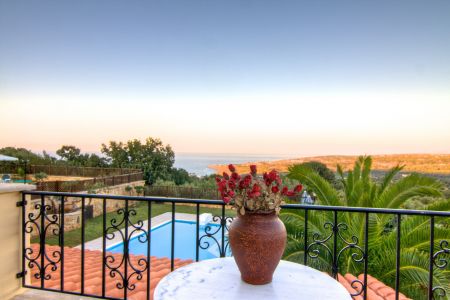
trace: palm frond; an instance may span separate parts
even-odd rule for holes
[[[442,184],[438,181],[432,178],[431,178],[417,174],[411,174],[410,176],[406,177],[391,185],[380,194],[376,202],[376,207],[393,208],[399,208],[408,200],[415,196],[419,196],[442,197]]]
[[[344,173],[342,166],[339,164],[337,164],[337,173],[339,177],[338,179],[342,184],[344,188],[345,191],[346,188],[346,184],[347,186]]]
[[[381,184],[379,188],[379,194],[382,194],[385,190],[391,183],[394,178],[405,166],[403,165],[397,165],[389,170],[385,175]]]
[[[289,172],[288,177],[292,179],[296,179],[313,191],[317,196],[321,204],[325,205],[338,206],[342,206],[343,204],[340,200],[337,192],[330,183],[323,178],[315,171],[308,166],[300,165],[294,165],[289,168]]]
[[[372,157],[370,156],[365,156],[363,160],[363,166],[362,173],[361,177],[363,181],[368,182],[370,179],[370,175],[372,164]]]

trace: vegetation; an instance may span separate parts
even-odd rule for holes
[[[17,167],[17,174],[19,177],[20,178],[24,178],[26,173],[25,172],[24,168],[19,167],[18,169]]]
[[[151,184],[157,179],[169,179],[171,176],[171,172],[175,159],[175,155],[170,145],[164,145],[161,140],[148,137],[144,143],[136,139],[127,141],[126,143],[111,141],[110,140],[109,145],[102,144],[101,152],[107,157],[107,160],[112,167],[122,167],[139,168],[143,170],[145,179],[147,183]]]
[[[144,186],[135,186],[134,189],[137,195],[141,195],[143,194],[145,189]]]
[[[301,166],[307,167],[313,170],[319,175],[327,181],[332,184],[335,184],[336,180],[336,178],[335,173],[331,170],[323,163],[316,161],[310,161],[299,164]]]
[[[89,194],[93,194],[102,193],[101,189],[105,188],[106,187],[103,183],[99,182],[97,182],[92,184],[87,187],[87,193]]]
[[[37,164],[35,165],[43,164],[48,165],[46,164],[51,164],[56,163],[57,159],[49,155],[48,155],[44,150],[42,154],[37,154],[31,151],[24,148],[4,147],[5,148],[0,148],[0,154],[1,154],[18,158],[20,162],[25,162],[25,161],[30,164]]]
[[[38,172],[40,173],[36,173],[34,176],[34,177],[37,182],[41,182],[45,180],[48,176],[45,172]]]
[[[74,166],[97,167],[108,167],[106,159],[95,154],[94,153],[90,154],[86,153],[82,154],[80,149],[74,146],[70,145],[64,145],[56,151],[56,154],[61,157],[61,160],[67,162],[67,164]]]
[[[30,165],[65,165],[81,167],[101,167],[134,168],[141,169],[144,173],[144,178],[148,184],[153,184],[156,180],[172,181],[177,185],[181,185],[193,181],[195,176],[190,175],[186,170],[173,167],[175,159],[175,155],[170,145],[164,145],[162,141],[156,138],[149,137],[143,143],[136,139],[130,140],[125,143],[115,141],[111,141],[107,144],[102,144],[101,151],[104,157],[98,155],[93,153],[82,153],[80,149],[72,145],[64,145],[56,151],[57,157],[49,155],[45,151],[41,154],[22,148],[6,147],[0,149],[0,154],[17,157],[20,163],[25,162]],[[11,168],[8,168],[8,172],[11,172]]]
[[[382,170],[386,171],[398,165],[405,165],[404,172],[415,172],[433,174],[450,174],[450,154],[393,154],[391,155],[376,155],[372,156],[374,160],[373,167],[374,170]],[[328,168],[335,169],[339,164],[345,170],[351,169],[355,160],[358,158],[357,156],[332,155],[328,156],[305,157],[294,159],[289,159],[274,161],[240,164],[236,165],[237,171],[240,172],[247,170],[250,164],[256,164],[260,172],[269,171],[274,168],[280,172],[287,172],[289,167],[294,164],[299,164],[311,161],[316,161],[325,164]],[[209,166],[214,169],[220,174],[227,169],[226,165]]]
[[[125,191],[130,194],[131,194],[131,193],[133,189],[133,187],[129,185],[128,184],[125,188]]]
[[[404,167],[396,166],[386,173],[383,180],[379,183],[374,182],[371,177],[372,157],[359,157],[352,170],[345,175],[341,167],[337,168],[339,179],[343,187],[342,192],[336,189],[316,172],[307,166],[301,165],[292,166],[289,170],[289,177],[298,180],[317,194],[319,204],[337,206],[371,207],[390,208],[402,208],[408,201],[417,197],[429,197],[436,200],[442,197],[442,185],[437,180],[416,174],[412,174],[394,182],[393,179]],[[404,216],[401,224],[401,292],[415,299],[422,299],[426,293],[428,283],[429,237],[429,218],[418,216]],[[369,273],[390,286],[395,286],[395,266],[396,240],[397,234],[394,217],[386,214],[369,214]],[[304,211],[283,211],[281,217],[285,224],[288,232],[288,245],[284,254],[284,259],[303,263],[304,253]],[[364,242],[364,222],[365,214],[357,213],[339,213],[339,223],[346,223],[347,227],[341,225],[340,230],[342,237],[349,241],[356,241],[360,247]],[[313,241],[313,234],[317,233],[316,239],[322,239],[329,235],[331,228],[325,224],[333,221],[331,213],[309,210],[309,223],[308,241]],[[348,272],[354,274],[362,273],[363,264],[354,261],[362,255],[356,248],[348,248],[339,262],[339,272],[343,274]],[[321,248],[317,259],[310,258],[315,253],[310,249],[308,262],[317,268],[326,271],[330,271],[332,258],[328,252]],[[449,294],[450,280],[450,272],[435,269],[434,278],[434,284],[444,287]],[[436,250],[442,239],[449,238],[442,219],[437,219],[435,230]],[[450,210],[450,201],[441,200],[424,207],[431,210]],[[338,249],[343,249],[345,245],[342,240],[338,237]],[[319,249],[320,245],[313,249]]]

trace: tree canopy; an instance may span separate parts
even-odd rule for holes
[[[62,160],[66,162],[70,165],[76,166],[95,167],[109,167],[106,158],[101,157],[94,153],[89,154],[89,153],[82,154],[80,149],[74,146],[70,145],[64,145],[56,151],[56,154],[61,157]]]
[[[320,162],[316,161],[311,161],[303,163],[302,163],[297,166],[304,167],[306,167],[311,169],[315,171],[319,175],[323,178],[330,183],[334,184],[336,180],[335,173],[324,164]]]
[[[166,180],[171,179],[172,168],[175,161],[175,155],[170,145],[164,145],[161,140],[149,137],[143,143],[139,140],[135,139],[127,141],[126,143],[114,141],[110,141],[108,145],[102,143],[101,151],[106,157],[107,160],[112,167],[120,167],[139,168],[143,170],[145,179],[147,183],[151,184],[158,179]]]
[[[38,154],[31,151],[27,149],[23,148],[7,147],[5,147],[0,149],[0,154],[1,154],[18,158],[20,162],[25,162],[25,161],[31,164],[51,164],[55,162],[56,158],[53,157],[48,154],[47,154],[44,150],[42,154]]]

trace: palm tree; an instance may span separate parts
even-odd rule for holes
[[[365,228],[366,214],[342,212],[337,213],[313,210],[308,210],[307,255],[305,256],[304,231],[305,211],[293,210],[283,210],[281,217],[285,224],[288,232],[288,243],[283,259],[303,263],[306,257],[308,264],[324,271],[331,271],[332,275],[349,273],[358,274],[363,272],[364,260]],[[424,196],[442,198],[442,184],[431,178],[417,174],[413,174],[394,181],[394,177],[402,170],[404,166],[397,166],[388,171],[380,183],[376,182],[371,178],[372,157],[358,157],[353,169],[345,175],[341,167],[337,167],[338,178],[344,189],[337,190],[317,173],[308,167],[297,165],[290,167],[288,177],[300,181],[316,194],[318,203],[322,205],[339,206],[386,208],[400,208],[413,197]],[[416,299],[424,298],[428,285],[430,234],[430,218],[421,216],[401,216],[401,244],[400,290],[405,294]],[[395,265],[396,254],[397,220],[395,215],[370,213],[368,217],[368,273],[389,285],[394,287],[396,270]],[[434,275],[433,286],[442,286],[450,296],[450,272],[436,268]],[[442,219],[436,219],[435,234],[435,250],[439,247],[441,241],[448,237],[448,231],[445,230]],[[450,210],[450,200],[445,201],[437,201],[426,208],[432,210]],[[336,240],[337,251],[333,252],[334,240]]]

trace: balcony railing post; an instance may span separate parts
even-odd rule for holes
[[[400,268],[401,252],[400,254],[401,246],[401,214],[399,213],[395,216],[397,216],[396,221],[397,219],[397,230],[396,251],[396,267],[395,288],[395,299],[397,300],[399,299],[400,279]]]
[[[107,235],[106,228],[107,209],[106,202],[106,198],[102,198],[102,215],[103,213],[102,222],[102,233],[103,231],[102,240],[102,297],[105,297],[106,281],[106,276],[105,272],[106,264],[106,233]]]
[[[172,202],[172,215],[171,219],[172,223],[171,232],[171,271],[175,270],[174,269],[174,261],[175,243],[175,202]]]
[[[434,216],[430,216],[430,243],[429,264],[429,278],[428,295],[428,299],[431,300],[433,299],[433,286],[434,266],[434,233],[435,221]]]
[[[196,256],[196,262],[200,261],[199,260],[199,223],[200,205],[198,204],[196,204],[196,250],[195,248]]]
[[[338,270],[337,251],[337,240],[339,228],[338,227],[338,220],[337,211],[334,211],[334,215],[333,232],[333,257],[332,270],[332,274],[335,279],[337,279],[338,274]]]
[[[222,204],[222,211],[221,228],[221,257],[225,257],[225,229],[226,225],[225,210],[225,204]]]
[[[65,202],[64,204],[65,199],[64,196],[61,196],[60,215],[60,233],[59,231],[60,237],[60,241],[61,261],[61,268],[60,272],[61,272],[60,278],[61,277],[60,286],[60,290],[64,292],[64,263],[65,265],[64,258],[64,251],[65,239],[64,241],[65,235],[64,229],[65,227]]]
[[[307,266],[308,245],[308,209],[305,209],[304,224],[304,265]]]
[[[147,287],[146,291],[147,295],[146,299],[150,299],[150,282],[151,271],[150,273],[151,265],[151,235],[152,221],[151,223],[152,215],[152,202],[148,200],[147,204],[147,208],[148,212],[147,213],[148,217],[147,230]]]
[[[25,229],[26,223],[25,219],[27,203],[26,202],[26,194],[22,192],[22,208],[21,206],[22,212],[21,211],[22,217],[22,231],[21,235],[22,241],[22,263],[21,261],[22,267],[22,285],[24,286],[26,283],[26,276],[25,254],[25,250],[27,246],[26,243],[26,237],[25,232],[26,234],[26,227]]]
[[[45,272],[44,264],[45,250],[45,213],[46,215],[45,206],[45,196],[41,194],[41,199],[40,214],[41,220],[40,229],[41,227],[40,234],[40,257],[41,261],[40,276],[40,280],[41,288],[44,288]]]
[[[124,295],[124,299],[127,299],[128,285],[128,272],[129,250],[129,238],[128,234],[129,218],[129,201],[127,198],[125,201],[125,213],[124,218],[125,222],[124,235],[124,245],[123,247],[124,251],[123,256],[124,254],[124,276],[123,281]]]
[[[81,221],[81,294],[84,294],[85,276],[85,219],[86,215],[85,210],[85,197],[82,197],[81,200],[82,204]]]

